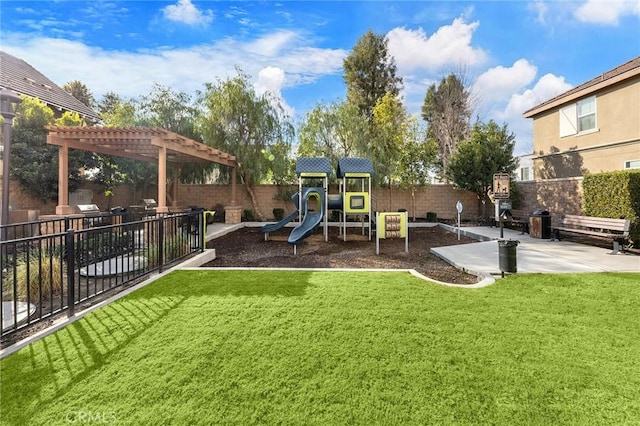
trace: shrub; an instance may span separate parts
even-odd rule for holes
[[[52,295],[56,295],[61,294],[63,283],[63,273],[62,260],[59,255],[45,255],[39,256],[36,252],[19,260],[15,269],[15,276],[10,276],[8,282],[13,284],[14,278],[17,284],[17,291],[19,300],[27,300],[27,291],[29,294],[29,300],[37,302]]]
[[[274,218],[278,221],[282,220],[284,216],[284,209],[282,208],[274,208],[273,211]]]
[[[636,247],[640,246],[640,171],[616,171],[585,175],[583,182],[583,196],[584,202],[583,211],[585,215],[590,216],[628,219],[631,221],[630,240]]]
[[[435,212],[427,212],[426,214],[426,218],[427,222],[437,222],[437,213]]]
[[[244,221],[253,221],[254,219],[254,213],[252,209],[245,209],[243,210],[242,219]]]

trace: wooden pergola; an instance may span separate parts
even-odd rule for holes
[[[236,206],[236,173],[237,163],[235,157],[203,144],[161,128],[135,127],[114,128],[104,127],[84,127],[48,126],[47,144],[59,146],[59,179],[58,202],[56,214],[64,215],[74,213],[69,203],[68,180],[68,157],[69,149],[76,149],[148,162],[158,162],[158,183],[157,212],[167,212],[166,197],[167,164],[175,164],[176,182],[181,165],[189,163],[207,163],[211,162],[227,166],[232,168],[232,195],[231,206]],[[173,205],[177,205],[177,183],[173,189]]]

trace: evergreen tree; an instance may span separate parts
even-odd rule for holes
[[[347,86],[347,101],[357,106],[360,112],[368,119],[372,118],[374,106],[387,92],[397,97],[402,85],[402,78],[395,75],[397,69],[394,58],[389,55],[387,36],[375,34],[370,30],[360,38],[350,54],[343,63],[344,79]]]

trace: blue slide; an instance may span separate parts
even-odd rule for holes
[[[265,233],[274,232],[282,228],[287,224],[297,218],[299,214],[298,208],[299,202],[299,195],[300,194],[296,193],[292,195],[292,200],[296,206],[296,210],[276,223],[272,223],[262,226],[262,232]]]
[[[288,243],[295,245],[301,243],[304,239],[313,234],[318,225],[323,221],[325,204],[320,199],[320,207],[318,212],[309,212],[308,206],[307,202],[303,203],[304,218],[300,224],[293,229],[288,239]],[[304,195],[305,202],[309,191],[316,191],[320,194],[322,194],[322,189],[318,190],[317,188],[311,188]]]

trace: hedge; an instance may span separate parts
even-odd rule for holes
[[[640,170],[635,171],[623,171],[607,172],[585,175],[583,182],[583,214],[588,216],[629,219],[631,221],[630,242],[636,247],[640,247]]]

